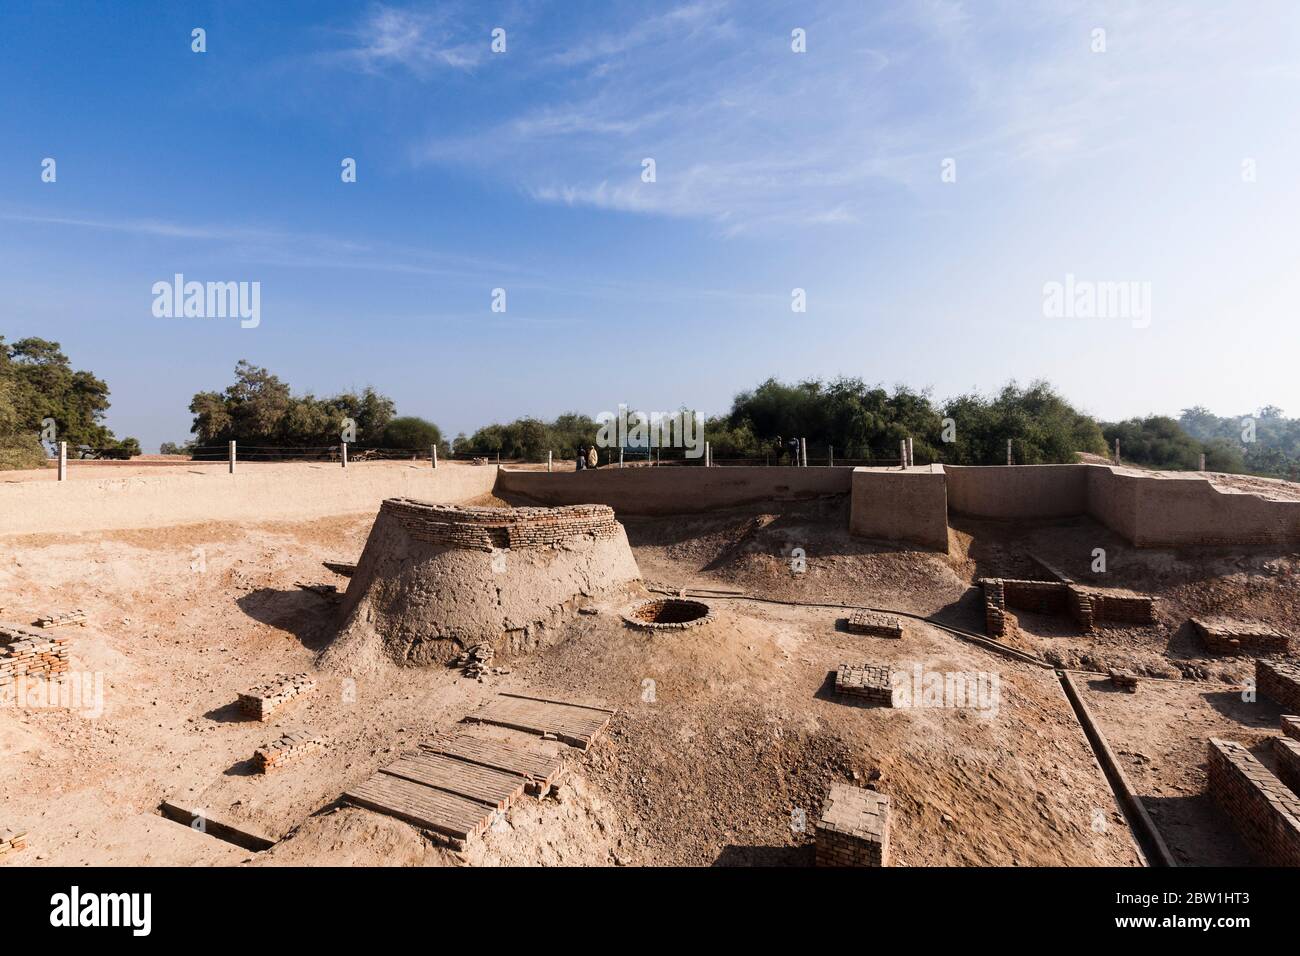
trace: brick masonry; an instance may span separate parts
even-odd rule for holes
[[[614,538],[619,532],[613,509],[604,505],[576,505],[551,508],[534,507],[506,509],[466,507],[437,504],[398,498],[384,500],[380,512],[396,516],[410,535],[416,539],[455,548],[490,551],[507,548],[516,549],[539,548],[560,545],[581,537],[601,539]]]
[[[842,783],[832,784],[820,819],[815,828],[816,862],[817,866],[845,866],[878,867],[888,866],[890,849],[889,837],[890,815],[890,798],[879,793]]]
[[[246,715],[261,721],[268,721],[274,712],[298,697],[317,691],[317,681],[305,673],[293,675],[278,675],[271,681],[238,695],[239,708]]]
[[[1207,791],[1213,800],[1227,816],[1243,840],[1262,863],[1275,866],[1300,866],[1300,799],[1239,743],[1211,738],[1208,743]]]
[[[1286,713],[1300,713],[1300,666],[1282,661],[1271,661],[1257,659],[1255,665],[1256,691],[1279,704]]]
[[[883,706],[893,707],[892,673],[888,667],[846,663],[840,665],[836,673],[835,688],[837,694],[864,700]]]
[[[1217,654],[1258,654],[1287,653],[1290,647],[1290,639],[1288,635],[1262,622],[1250,621],[1223,616],[1192,618],[1191,623],[1207,649]]]
[[[1073,582],[986,578],[980,580],[985,600],[986,634],[994,637],[1015,633],[1017,622],[1011,608],[1047,614],[1067,615],[1073,618],[1084,632],[1091,631],[1096,623],[1114,623],[1147,625],[1156,624],[1155,606],[1157,598],[1124,589],[1080,585]]]
[[[257,749],[253,759],[256,770],[261,773],[268,773],[285,765],[303,759],[324,748],[326,744],[325,736],[306,731],[298,731],[284,734],[276,740]]]
[[[1300,741],[1284,736],[1274,739],[1279,779],[1288,786],[1293,793],[1300,795]]]
[[[1283,715],[1281,718],[1281,729],[1284,735],[1296,740],[1300,740],[1300,716]]]
[[[68,638],[38,633],[10,625],[0,625],[0,688],[13,684],[20,677],[56,677],[68,671],[70,642]]]
[[[902,622],[895,616],[867,610],[858,610],[849,617],[847,626],[849,631],[853,633],[886,637],[896,639],[901,638],[903,634]]]

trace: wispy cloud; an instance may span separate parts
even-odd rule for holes
[[[374,6],[357,25],[346,34],[347,46],[320,54],[323,60],[353,68],[361,72],[376,74],[395,69],[426,78],[440,69],[466,70],[478,65],[486,51],[487,37],[467,38],[463,33],[463,21],[455,4],[442,4],[434,9],[413,9],[384,5]]]

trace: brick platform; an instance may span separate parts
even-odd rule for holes
[[[1243,840],[1262,863],[1275,866],[1300,866],[1300,799],[1240,744],[1211,738],[1208,743],[1207,792],[1227,816]]]
[[[889,797],[876,792],[841,783],[832,784],[820,819],[815,827],[816,861],[817,866],[845,866],[878,867],[889,866]]]
[[[835,688],[837,694],[867,701],[883,706],[893,707],[892,673],[888,667],[846,663],[840,665],[836,673]]]
[[[613,509],[604,505],[576,505],[552,508],[534,507],[504,509],[468,507],[430,503],[404,498],[396,498],[383,501],[380,512],[395,515],[413,538],[447,546],[472,550],[525,549],[560,545],[582,536],[600,539],[614,538],[619,532]]]
[[[1139,677],[1134,673],[1126,669],[1112,669],[1107,673],[1112,684],[1131,693],[1135,693],[1139,686]]]
[[[1274,739],[1279,779],[1288,786],[1293,793],[1300,795],[1300,741],[1283,736]]]
[[[1300,667],[1292,663],[1276,661],[1256,660],[1255,668],[1256,688],[1259,693],[1279,704],[1285,712],[1300,713]]]
[[[39,617],[36,621],[36,626],[44,629],[75,625],[85,626],[87,621],[87,614],[80,609],[66,612],[58,612]]]
[[[1096,623],[1108,623],[1150,625],[1156,623],[1155,605],[1158,598],[1124,589],[1080,585],[1072,582],[988,578],[978,581],[983,589],[985,601],[986,633],[994,637],[1015,632],[1017,624],[1011,608],[1046,614],[1067,615],[1076,621],[1083,632],[1091,631]]]
[[[849,617],[847,625],[849,631],[854,633],[886,637],[896,639],[901,638],[903,634],[902,622],[895,616],[867,610],[857,610]]]
[[[317,681],[304,673],[295,675],[279,675],[273,680],[265,684],[238,695],[238,703],[241,711],[247,715],[261,721],[268,721],[274,712],[296,698],[315,692],[317,688]]]
[[[69,670],[69,638],[43,634],[10,625],[0,625],[0,687],[14,683],[20,676],[55,678]]]
[[[17,831],[0,828],[0,858],[11,852],[17,852],[27,847],[26,841],[27,835],[25,831]]]
[[[253,758],[255,767],[259,773],[266,773],[302,759],[324,748],[326,743],[325,738],[309,731],[287,732],[276,740],[256,750]]]
[[[1219,654],[1262,654],[1287,653],[1290,646],[1290,636],[1262,622],[1244,620],[1223,616],[1192,618],[1191,622],[1207,650]]]

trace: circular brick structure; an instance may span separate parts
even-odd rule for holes
[[[321,654],[322,665],[357,674],[380,667],[385,659],[407,667],[447,663],[473,644],[490,642],[498,658],[526,652],[563,636],[562,623],[592,601],[614,596],[639,583],[640,574],[623,529],[607,505],[511,508],[462,507],[399,498],[384,500],[341,605],[342,625],[333,642]]]
[[[678,598],[651,600],[637,605],[623,615],[624,621],[634,627],[650,630],[679,630],[697,626],[712,620],[712,612],[709,606],[703,602]]]

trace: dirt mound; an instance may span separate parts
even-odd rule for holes
[[[641,577],[623,530],[605,506],[505,509],[443,506],[403,499],[385,500],[351,581],[342,607],[343,624],[337,637],[321,655],[321,665],[355,675],[381,669],[386,662],[418,666],[447,662],[473,643],[490,642],[499,658],[534,650],[589,601],[636,586]]]

